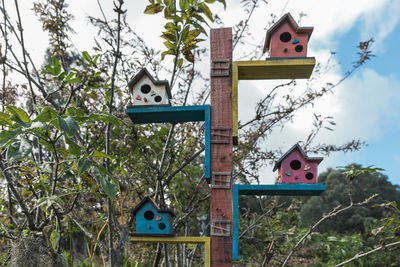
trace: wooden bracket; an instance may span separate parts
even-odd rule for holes
[[[211,227],[211,235],[216,236],[230,236],[231,225],[231,221],[229,220],[212,220]]]
[[[213,59],[211,63],[211,74],[209,74],[213,77],[229,77],[230,75],[230,60],[228,59]]]
[[[230,144],[231,136],[231,128],[227,127],[212,127],[211,132],[211,138],[210,142],[214,144]]]
[[[231,172],[212,172],[211,183],[211,188],[230,189],[231,187]]]

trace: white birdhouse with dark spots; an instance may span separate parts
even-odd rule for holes
[[[145,68],[143,68],[128,84],[129,90],[131,94],[132,107],[157,106],[170,106],[171,94],[169,84],[167,80],[155,80]]]

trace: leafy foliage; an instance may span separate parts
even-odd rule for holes
[[[133,223],[129,210],[145,196],[150,194],[163,209],[171,205],[175,210],[174,230],[179,235],[207,235],[209,231],[208,213],[209,187],[203,179],[204,163],[204,126],[200,123],[141,125],[133,125],[124,113],[124,108],[131,100],[126,84],[144,65],[157,77],[172,74],[169,84],[174,93],[173,102],[179,105],[207,103],[209,94],[209,81],[194,65],[209,52],[201,44],[207,35],[208,22],[222,23],[212,9],[215,3],[227,4],[225,0],[150,0],[144,13],[162,15],[167,21],[161,34],[166,50],[160,53],[151,47],[128,25],[122,0],[113,0],[116,19],[89,17],[89,22],[99,30],[91,50],[78,52],[70,50],[70,36],[74,31],[69,23],[73,18],[65,1],[43,0],[35,3],[33,7],[44,30],[49,34],[49,46],[44,62],[33,62],[29,55],[30,49],[23,41],[23,20],[10,18],[3,0],[0,11],[3,15],[0,24],[0,60],[2,87],[0,122],[0,165],[1,169],[0,198],[0,253],[2,262],[8,262],[7,249],[16,240],[37,240],[59,256],[64,255],[70,266],[101,266],[108,260],[118,266],[159,265],[163,257],[168,264],[177,264],[184,254],[187,260],[186,265],[202,265],[202,254],[198,246],[166,247],[163,255],[161,246],[130,244],[129,237]],[[235,168],[238,180],[245,183],[258,179],[257,173],[260,167],[275,160],[281,151],[266,151],[262,142],[270,132],[285,125],[297,111],[321,98],[372,56],[369,41],[360,44],[360,59],[353,69],[338,82],[327,82],[323,88],[312,88],[312,83],[301,96],[295,97],[289,92],[297,85],[294,81],[271,89],[269,94],[256,105],[256,117],[240,124],[241,143],[235,150]],[[244,209],[241,226],[243,235],[241,245],[247,258],[241,260],[251,264],[280,259],[307,230],[298,219],[301,204],[297,199],[284,206],[282,198],[273,198],[270,211],[256,199],[252,199],[250,210],[256,208],[264,214],[261,218]],[[363,144],[361,140],[354,140],[342,145],[311,145],[319,130],[334,126],[333,118],[316,115],[315,128],[304,143],[307,152],[324,153],[358,150]],[[327,244],[331,251],[344,246],[345,251],[358,248],[359,233],[349,237],[323,233],[313,235],[307,240]],[[247,17],[234,26],[234,48],[245,44],[246,32],[254,10],[267,1],[245,0],[243,4]],[[392,238],[398,226],[398,217],[394,216],[365,225],[365,233],[373,228],[376,234]],[[310,251],[304,264],[313,264],[319,261],[311,256],[318,252],[324,263],[332,259],[321,251],[306,247]],[[173,55],[174,67],[167,69],[163,60],[168,55]],[[256,48],[245,56],[255,60],[261,56]],[[320,69],[330,69],[317,66],[315,76],[323,76]],[[278,87],[284,94],[280,95],[275,92]],[[378,209],[395,208],[389,205]],[[169,254],[175,253],[177,261]],[[354,184],[362,179],[356,178]]]
[[[387,244],[398,241],[399,227],[399,210],[396,205],[400,200],[400,192],[396,186],[387,181],[387,177],[369,166],[364,168],[359,165],[350,165],[338,170],[330,169],[326,172],[320,174],[319,179],[326,183],[328,189],[319,197],[281,197],[256,198],[244,197],[240,199],[241,215],[240,224],[240,259],[237,266],[269,262],[271,266],[281,265],[286,254],[292,249],[294,244],[305,235],[313,224],[340,204],[344,207],[349,204],[349,200],[347,184],[349,182],[347,170],[353,170],[350,174],[359,173],[357,177],[352,180],[353,190],[351,191],[355,202],[362,201],[372,194],[379,193],[378,197],[366,205],[354,207],[350,210],[329,218],[317,227],[316,231],[307,236],[304,245],[300,247],[290,259],[290,265],[299,266],[333,266],[351,258],[361,251],[365,252],[376,248],[377,244]],[[395,266],[395,262],[399,261],[398,253],[388,253],[384,251],[380,251],[367,257],[361,257],[347,266],[376,266],[380,265]]]
[[[193,50],[198,48],[198,43],[204,40],[197,37],[202,33],[207,36],[207,32],[204,28],[203,24],[208,25],[206,19],[212,22],[214,21],[213,15],[208,5],[217,1],[221,3],[226,7],[225,0],[209,0],[205,1],[191,0],[180,0],[178,6],[175,0],[149,0],[150,4],[145,9],[144,13],[149,14],[156,14],[162,12],[165,19],[169,21],[164,25],[165,30],[162,34],[161,37],[166,40],[164,44],[167,49],[166,51],[162,52],[161,57],[163,60],[166,55],[171,55],[175,56],[174,63],[180,68],[184,61],[178,57],[181,53],[186,60],[192,63],[194,62],[194,55]]]
[[[341,170],[336,170],[330,169],[326,172],[319,175],[319,181],[326,183],[327,189],[325,193],[320,197],[312,197],[301,207],[301,216],[304,222],[307,226],[311,225],[315,220],[334,208],[339,205],[347,205],[349,201],[347,194],[347,183],[349,179],[352,183],[352,188],[353,198],[356,203],[365,199],[374,194],[380,195],[372,201],[369,206],[354,207],[352,210],[339,215],[325,222],[318,227],[318,230],[322,232],[333,231],[340,233],[364,233],[370,222],[384,218],[386,215],[385,209],[372,206],[383,201],[390,201],[400,202],[400,194],[397,186],[392,185],[389,181],[387,177],[378,172],[367,172],[358,165],[350,165]]]

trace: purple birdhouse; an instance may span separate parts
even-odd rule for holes
[[[318,164],[324,159],[321,157],[308,157],[302,148],[297,144],[296,144],[286,152],[275,164],[273,171],[278,170],[278,183],[317,183],[318,181],[317,177],[318,173]]]

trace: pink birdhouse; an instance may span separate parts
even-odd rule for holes
[[[299,27],[293,18],[290,13],[286,13],[283,17],[276,22],[267,32],[263,51],[264,53],[268,50],[270,58],[283,57],[307,57],[307,46],[314,27]]]
[[[297,144],[296,144],[286,152],[275,164],[273,171],[278,170],[278,183],[317,183],[318,181],[317,177],[318,173],[317,171],[319,163],[324,159],[321,157],[308,157],[302,148]]]

